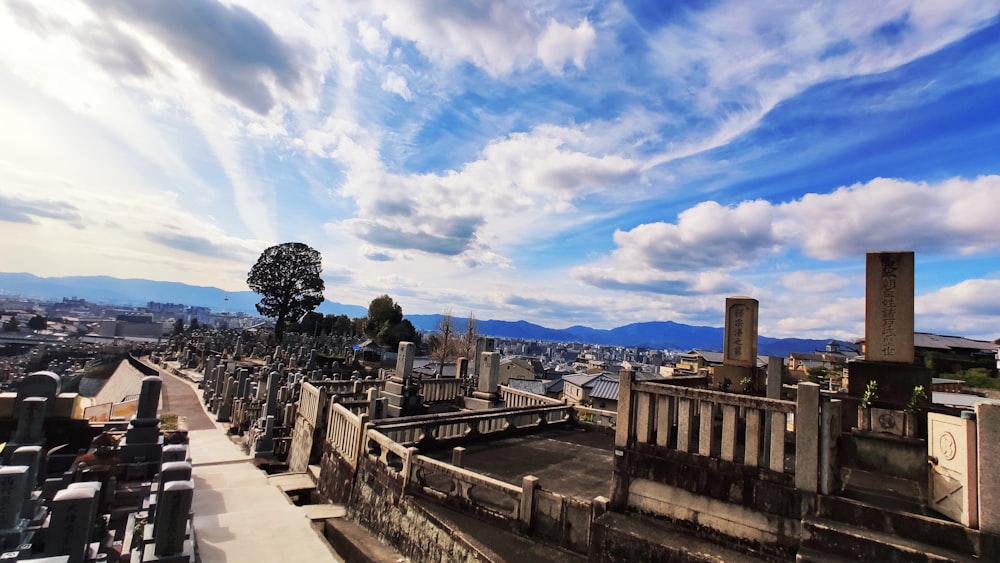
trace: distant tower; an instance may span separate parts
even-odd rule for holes
[[[224,302],[223,313],[227,313],[229,297],[227,293],[224,297]]]

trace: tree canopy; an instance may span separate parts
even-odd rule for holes
[[[46,318],[39,315],[35,315],[28,321],[27,326],[31,329],[36,331],[41,330],[46,330],[48,322]]]
[[[364,334],[389,350],[397,349],[400,341],[409,341],[419,345],[419,335],[410,321],[403,318],[402,308],[388,295],[383,295],[372,300],[368,310],[368,315],[364,325]]]
[[[263,316],[275,318],[275,336],[278,341],[282,341],[286,321],[299,318],[304,314],[312,311],[324,301],[323,293],[325,285],[320,275],[322,269],[321,256],[319,252],[305,244],[296,242],[290,242],[273,246],[264,250],[248,274],[247,283],[251,290],[263,295],[256,307],[257,311]]]

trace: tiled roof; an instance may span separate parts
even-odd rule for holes
[[[617,379],[603,376],[592,382],[590,393],[590,398],[614,400],[618,400],[619,384]]]
[[[563,381],[571,383],[580,387],[586,388],[593,380],[599,378],[602,374],[599,373],[595,374],[584,374],[563,376]]]
[[[914,335],[914,346],[923,348],[949,350],[957,348],[963,349],[984,350],[996,350],[998,346],[988,341],[974,340],[962,337],[938,335],[934,334],[916,332]]]

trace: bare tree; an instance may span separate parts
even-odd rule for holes
[[[477,362],[480,360],[474,357],[476,350],[476,345],[479,335],[476,324],[476,319],[473,313],[470,312],[466,325],[466,332],[461,335],[459,346],[459,355],[466,358],[471,362]]]
[[[431,351],[431,356],[438,361],[438,377],[442,377],[444,364],[453,357],[457,345],[452,315],[450,309],[444,313],[438,327],[436,341]]]

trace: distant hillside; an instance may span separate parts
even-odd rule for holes
[[[150,301],[209,307],[214,312],[242,312],[255,315],[260,296],[252,291],[229,292],[213,287],[195,286],[181,283],[156,281],[141,279],[122,279],[105,276],[85,276],[44,278],[25,273],[0,273],[0,293],[16,294],[31,298],[47,300],[59,300],[64,297],[82,298],[94,303],[143,307]],[[367,316],[367,307],[340,304],[335,302],[326,301],[318,308],[320,312],[332,314],[346,314],[352,317]]]
[[[694,326],[677,323],[671,321],[636,323],[608,330],[598,329],[582,326],[575,326],[564,329],[551,329],[523,321],[477,320],[477,329],[481,334],[494,337],[563,342],[577,342],[613,346],[635,346],[655,349],[684,350],[698,349],[711,350],[722,350],[725,330],[720,327]],[[780,339],[758,336],[758,352],[763,355],[787,356],[791,352],[811,352],[818,349],[824,349],[828,340],[786,338]],[[419,330],[430,332],[437,330],[442,315],[406,315]],[[464,330],[467,322],[465,318],[452,318],[459,332]]]
[[[44,278],[24,273],[0,273],[0,293],[16,294],[41,300],[58,300],[64,297],[78,297],[95,303],[143,307],[150,301],[208,307],[215,311],[241,312],[256,314],[255,306],[260,297],[252,291],[228,292],[217,288],[141,279],[122,279],[105,276],[85,276]],[[722,350],[723,328],[686,325],[670,321],[635,323],[608,330],[577,326],[560,329],[553,329],[522,321],[476,320],[480,334],[496,337],[561,342],[576,342],[614,346],[636,346],[656,349],[683,350],[697,349]],[[808,352],[825,347],[827,340],[792,339],[776,339],[762,336],[758,339],[759,353],[767,355],[787,356],[788,352]],[[367,316],[367,307],[325,301],[317,310],[325,314],[345,314],[353,318]],[[418,330],[429,332],[436,331],[442,315],[406,315]],[[466,319],[455,317],[454,321],[459,331],[465,330]]]

